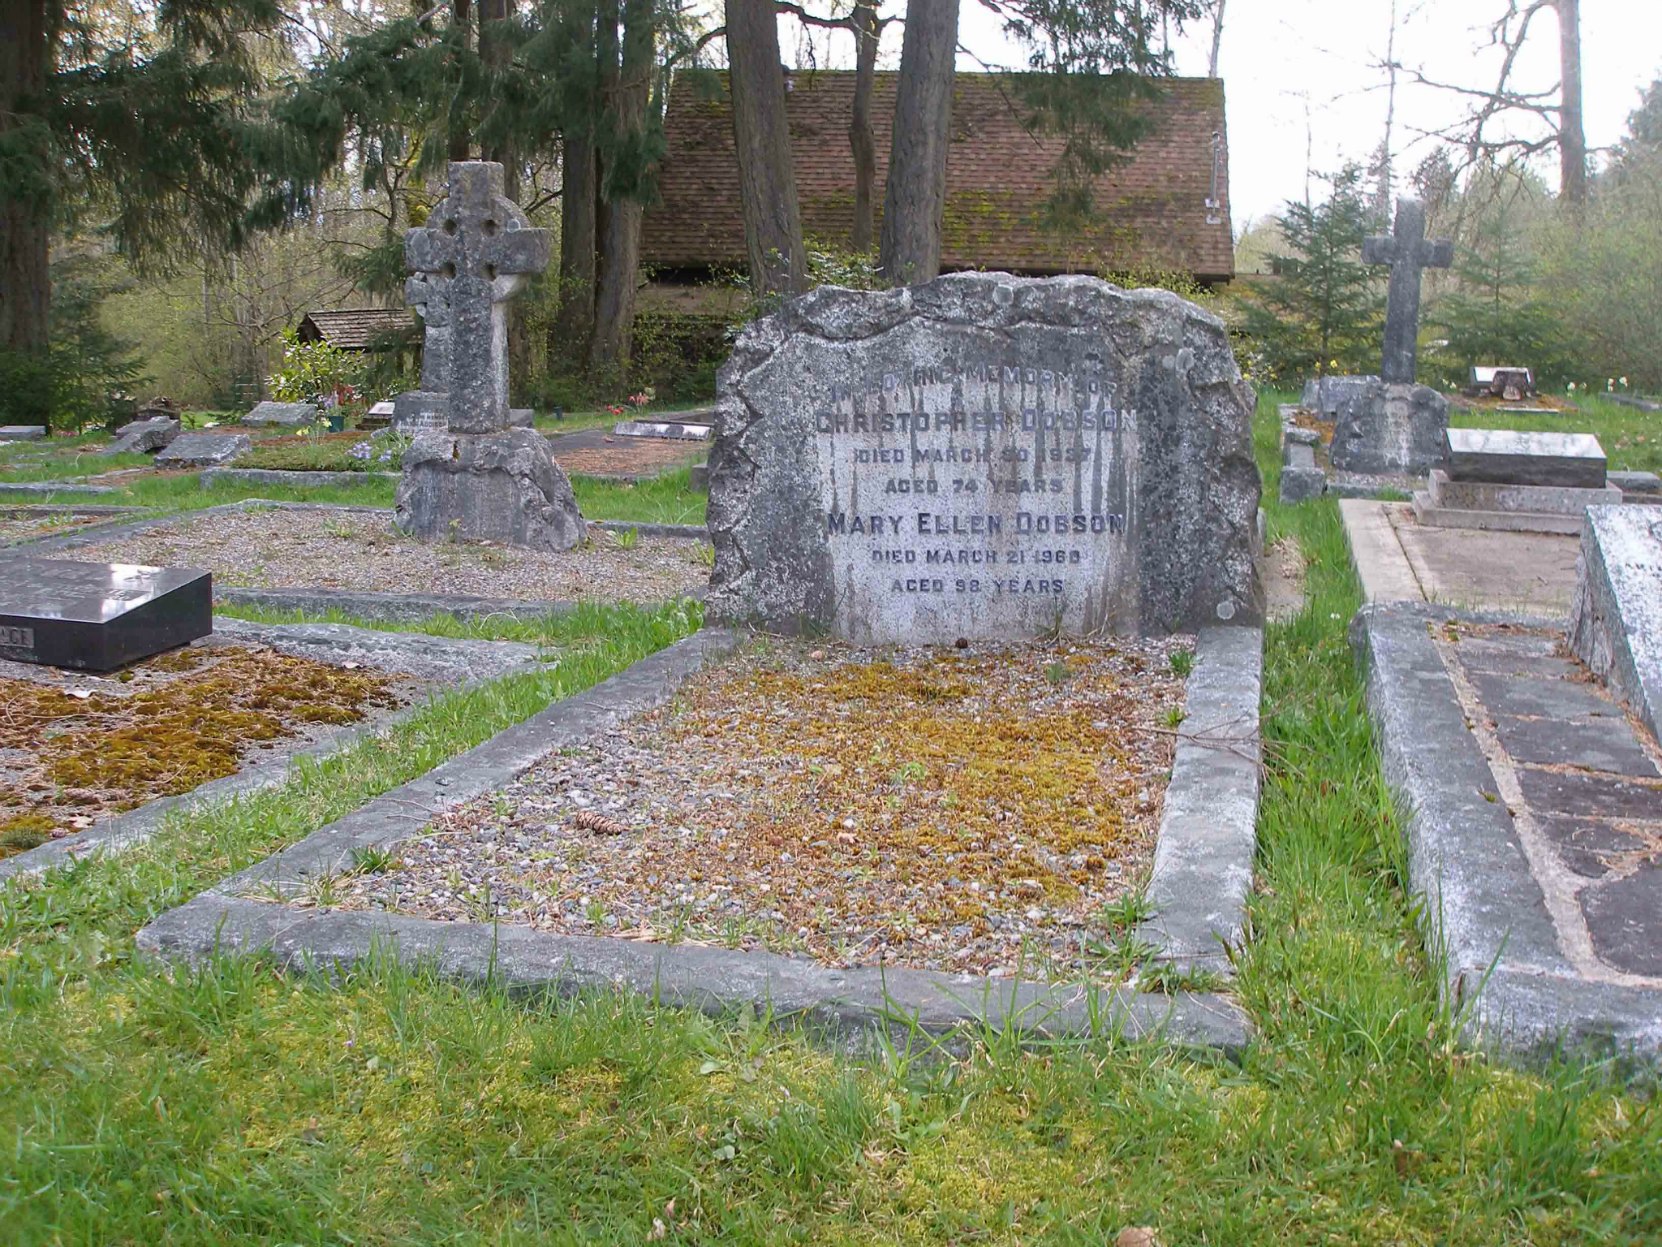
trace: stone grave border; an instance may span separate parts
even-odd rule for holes
[[[75,494],[106,495],[118,492],[115,486],[89,484],[73,481],[46,481],[14,482],[0,481],[0,496],[8,492],[41,495]]]
[[[1365,605],[1350,626],[1352,648],[1365,673],[1367,699],[1386,779],[1400,810],[1408,846],[1410,890],[1425,899],[1419,910],[1422,933],[1431,959],[1442,964],[1441,996],[1448,1007],[1462,1007],[1461,1030],[1468,1041],[1532,1060],[1547,1060],[1565,1047],[1591,1053],[1662,1050],[1662,1025],[1657,992],[1579,979],[1563,955],[1540,887],[1528,868],[1521,842],[1484,757],[1430,634],[1443,621],[1508,622],[1518,617],[1416,603]]]
[[[95,856],[117,855],[146,842],[163,830],[171,814],[273,787],[286,781],[296,760],[321,761],[345,749],[366,735],[390,730],[425,707],[436,693],[471,690],[498,678],[528,673],[538,666],[537,648],[520,643],[486,642],[373,631],[374,647],[382,653],[405,651],[470,651],[479,646],[501,646],[526,651],[519,663],[491,677],[461,681],[452,688],[441,688],[438,680],[429,681],[429,691],[404,708],[376,722],[351,724],[325,729],[316,739],[297,749],[283,751],[280,747],[233,773],[174,796],[163,797],[100,822],[79,833],[0,860],[0,888],[11,878],[34,875]],[[348,627],[351,632],[366,632],[348,625],[258,624],[240,620],[216,621],[215,635],[228,635],[254,643],[309,636],[321,647],[328,648],[330,631]],[[234,626],[221,633],[217,622],[229,622]]]
[[[0,502],[0,517],[9,519],[48,518],[55,516],[93,516],[102,517],[92,524],[80,526],[72,531],[78,534],[96,531],[101,533],[111,531],[127,517],[144,513],[149,509],[137,506],[118,506],[94,504],[77,505],[11,504]],[[49,537],[34,536],[0,542],[0,550],[14,549],[21,546],[30,546]]]
[[[248,894],[281,897],[347,867],[356,848],[391,845],[419,834],[435,814],[503,786],[547,755],[669,701],[688,677],[739,648],[739,634],[708,628],[638,662],[600,685],[558,703],[219,884],[154,920],[136,936],[141,950],[194,963],[224,953],[268,954],[284,969],[333,968],[386,954],[461,982],[499,984],[524,993],[623,987],[662,1002],[720,1014],[753,1002],[848,1037],[878,1026],[918,1026],[933,1033],[984,1026],[1015,1028],[1026,1037],[1109,1033],[1237,1054],[1250,1040],[1250,1023],[1237,1003],[1217,992],[1183,990],[1171,995],[905,969],[833,969],[771,953],[645,943],[604,936],[563,936],[510,925],[455,923],[400,915],[298,908]],[[1218,628],[1202,632],[1189,685],[1193,701],[1179,739],[1151,888],[1162,908],[1145,933],[1174,964],[1197,966],[1218,947],[1210,923],[1239,939],[1251,873],[1258,794],[1258,718],[1262,631]],[[1245,783],[1225,801],[1208,788],[1223,775]]]
[[[468,595],[381,592],[304,588],[259,589],[215,586],[215,602],[321,614],[333,609],[362,619],[399,623],[416,623],[435,615],[447,614],[464,621],[500,614],[526,618],[568,612],[578,606],[576,601],[497,599]],[[256,510],[293,510],[310,512],[372,514],[392,520],[393,509],[363,505],[272,501],[248,499],[189,511],[177,511],[128,522],[93,526],[54,536],[29,539],[0,550],[34,554],[71,551],[79,547],[200,518]],[[695,540],[709,540],[704,526],[599,521],[590,525],[609,532],[637,531],[642,536]]]
[[[395,482],[400,478],[397,472],[321,471],[248,468],[207,467],[200,471],[199,488],[209,489],[219,485],[306,487],[345,487],[381,481]]]

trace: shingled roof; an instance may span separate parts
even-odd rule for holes
[[[1222,82],[1215,79],[1162,79],[1159,98],[1145,105],[1153,126],[1127,160],[1097,180],[1091,227],[1060,232],[1045,223],[1042,208],[1055,187],[1054,170],[1061,138],[1030,131],[1002,76],[958,72],[955,78],[942,267],[1001,269],[1030,274],[1129,269],[1186,271],[1209,283],[1233,277]],[[680,74],[670,94],[666,118],[666,150],[659,177],[660,203],[645,214],[642,261],[660,269],[743,268],[746,262],[727,76],[711,70]],[[787,107],[804,232],[813,237],[845,241],[852,230],[854,168],[847,135],[854,85],[853,71],[792,71]],[[879,72],[872,107],[878,156],[878,206],[887,166],[897,73]],[[1217,138],[1215,210],[1206,201],[1214,192],[1214,134]]]
[[[312,310],[303,317],[296,330],[301,342],[322,340],[342,350],[367,350],[392,336],[407,337],[413,334],[414,322],[408,309],[371,309]]]

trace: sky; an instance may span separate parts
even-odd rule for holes
[[[1393,0],[1227,0],[1219,70],[1226,90],[1232,217],[1235,230],[1306,195],[1306,172],[1334,172],[1348,160],[1367,161],[1383,138],[1387,100],[1385,63]],[[1590,149],[1608,146],[1620,137],[1645,85],[1662,76],[1662,0],[1581,0],[1585,128]],[[1417,69],[1430,78],[1473,86],[1492,86],[1498,58],[1493,49],[1481,54],[1489,23],[1505,9],[1507,0],[1396,0],[1399,24],[1394,57],[1404,70]],[[1407,72],[1400,73],[1392,152],[1400,182],[1431,148],[1420,132],[1445,127],[1460,118],[1467,104],[1455,96],[1411,83]],[[1020,52],[1008,44],[995,17],[975,0],[962,0],[960,36],[962,47],[990,64],[1017,65]],[[1534,22],[1518,72],[1518,84],[1543,91],[1558,80],[1558,40],[1555,16],[1543,12]],[[1210,52],[1212,27],[1209,20],[1172,39],[1177,73],[1205,75]],[[841,34],[819,52],[821,65],[851,64],[852,42]],[[883,67],[898,65],[899,37],[895,29],[884,45]],[[1547,160],[1540,168],[1556,185],[1556,163]],[[974,60],[960,57],[960,69],[975,69]]]

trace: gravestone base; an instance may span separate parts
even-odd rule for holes
[[[403,457],[403,472],[397,492],[395,514],[397,526],[421,540],[491,541],[534,550],[561,551],[576,547],[584,536],[584,522],[567,477],[552,460],[546,440],[531,429],[508,429],[492,433],[471,434],[430,431],[420,433]]]
[[[1335,469],[1371,474],[1402,473],[1423,475],[1443,461],[1448,414],[1447,399],[1428,386],[1386,382],[1370,376],[1344,394],[1337,405],[1330,460]]]

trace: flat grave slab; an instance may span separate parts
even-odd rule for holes
[[[533,646],[381,632],[339,625],[262,625],[221,616],[212,636],[126,668],[118,678],[0,661],[0,700],[13,714],[0,717],[0,878],[42,869],[79,855],[140,842],[156,830],[167,813],[188,801],[222,797],[281,780],[292,757],[335,749],[364,731],[384,726],[427,694],[534,668],[542,656]]]
[[[1551,433],[1459,428],[1447,430],[1447,473],[1452,481],[1497,483],[1594,489],[1605,488],[1606,456],[1596,437],[1585,433]]]
[[[78,561],[11,555],[0,557],[0,659],[101,672],[112,670],[202,637],[212,632],[212,580],[208,571],[185,567]]]
[[[713,424],[663,421],[624,420],[613,426],[613,434],[623,437],[641,437],[696,441],[707,441],[713,434]]]
[[[1650,507],[1601,507],[1588,510],[1581,542],[1579,575],[1569,628],[1570,644],[1577,654],[1654,733],[1662,734],[1662,515]]]
[[[178,419],[162,416],[129,422],[117,430],[111,442],[99,453],[109,455],[128,453],[144,453],[165,448],[181,433],[181,423]]]
[[[1575,592],[1579,540],[1570,533],[1473,529],[1422,524],[1409,504],[1345,498],[1339,506],[1366,600],[1424,602],[1558,619],[1566,617]]]
[[[1365,609],[1353,627],[1353,640],[1368,669],[1369,697],[1388,778],[1397,794],[1409,834],[1411,887],[1422,895],[1428,946],[1447,949],[1446,994],[1469,1003],[1469,1033],[1485,1042],[1529,1056],[1557,1049],[1654,1055],[1662,1049],[1662,751],[1652,733],[1630,716],[1570,653],[1560,630],[1432,607],[1378,606]]]
[[[262,401],[242,417],[240,422],[243,426],[300,428],[315,423],[320,410],[314,403]]]
[[[47,435],[47,430],[45,426],[22,425],[2,425],[0,429],[0,441],[8,441],[17,442],[43,440]]]
[[[213,570],[219,587],[404,594],[417,591],[555,603],[586,600],[656,603],[701,592],[709,576],[709,548],[701,542],[655,534],[648,525],[633,539],[596,527],[583,545],[566,552],[545,552],[474,543],[423,543],[396,530],[391,512],[381,508],[255,505],[207,509],[88,535],[87,541],[73,541],[74,557],[167,563],[192,562]]]
[[[1026,1032],[1075,1033],[1103,1023],[1172,1042],[1238,1048],[1247,1033],[1237,1006],[1212,992],[1143,993],[1106,959],[1119,933],[1102,926],[1095,900],[1139,886],[1152,849],[1164,907],[1144,939],[1204,942],[1170,949],[1184,967],[1225,963],[1220,940],[1241,935],[1257,801],[1258,633],[1221,627],[1201,634],[1188,681],[1195,724],[1168,736],[1166,705],[1184,696],[1183,638],[867,652],[808,641],[743,643],[731,633],[704,631],[478,747],[160,918],[140,935],[140,946],[178,959],[264,949],[296,967],[313,955],[349,962],[388,948],[410,962],[438,959],[446,973],[531,987],[629,986],[662,1001],[722,1011],[763,998],[777,1014],[860,1031],[895,1013],[936,1031],[988,1020]],[[318,909],[316,881],[333,879],[329,907]],[[352,871],[368,855],[387,868]]]
[[[187,467],[218,466],[227,464],[253,448],[252,438],[246,434],[204,433],[181,433],[166,447],[157,454],[154,463],[161,467]]]

